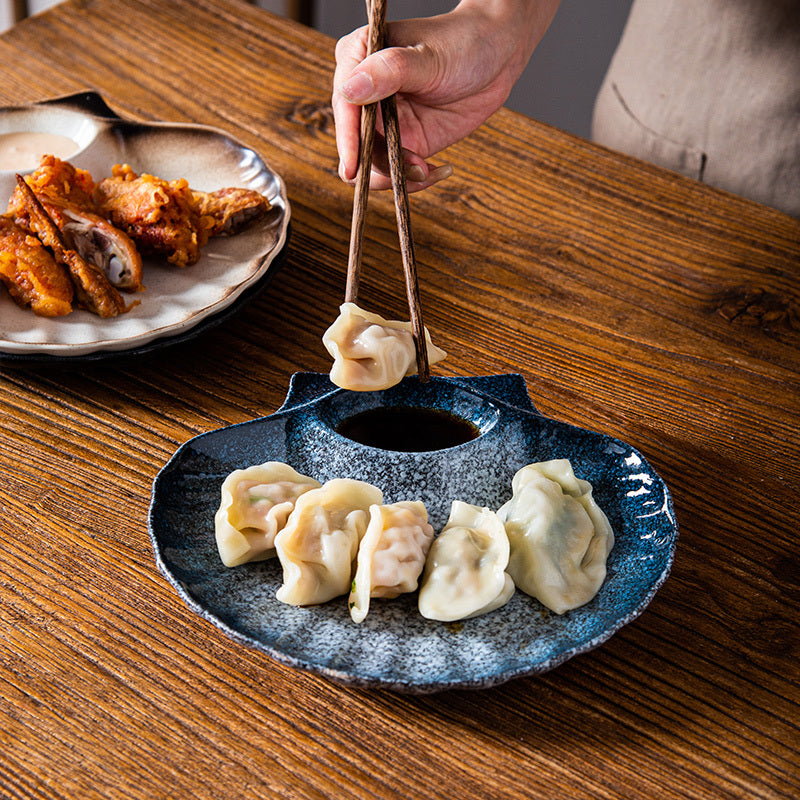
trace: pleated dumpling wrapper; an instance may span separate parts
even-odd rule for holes
[[[382,491],[369,483],[347,478],[329,480],[319,488],[310,490],[299,497],[286,525],[275,537],[275,547],[283,569],[283,583],[276,593],[277,599],[287,604],[299,606],[319,604],[349,592],[354,573],[359,544],[367,529],[370,506],[382,504]]]
[[[514,593],[514,583],[506,571],[509,558],[509,542],[503,525],[494,511],[456,500],[452,502],[449,520],[431,546],[422,579],[418,602],[420,612],[425,618],[442,621],[452,621],[474,617],[488,613],[504,605]]]
[[[434,530],[428,521],[427,509],[422,501],[401,501],[393,504],[371,506],[369,524],[358,550],[356,574],[351,589],[349,604],[352,619],[359,624],[364,620],[369,610],[371,598],[394,598],[401,594],[415,591],[434,535]]]
[[[233,471],[222,484],[220,506],[215,515],[215,537],[220,556],[225,566],[232,567],[251,561],[265,560],[275,555],[274,540],[276,535],[285,525],[298,497],[305,492],[320,486],[318,481],[300,474],[284,462],[268,462]]]
[[[605,579],[607,559],[614,545],[614,533],[606,516],[594,500],[591,483],[576,477],[569,459],[558,459],[526,466],[518,471],[512,481],[513,497],[499,509],[498,516],[504,523],[511,549],[508,570],[520,590],[534,597],[558,615],[586,604],[596,595]]]
[[[370,391],[386,389],[399,383],[406,376],[415,374],[417,370],[416,351],[410,322],[387,320],[376,314],[365,311],[353,303],[345,303],[340,306],[340,314],[324,334],[322,340],[324,345],[334,360],[330,373],[330,380],[339,387],[354,391]],[[429,332],[425,328],[425,338],[429,364],[434,364],[446,358],[446,353],[432,343]]]

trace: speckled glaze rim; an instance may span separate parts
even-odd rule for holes
[[[225,131],[211,126],[184,123],[136,122],[120,118],[95,91],[85,91],[28,105],[0,107],[0,130],[24,130],[27,114],[32,130],[70,134],[81,146],[68,160],[99,175],[117,161],[130,161],[139,171],[152,172],[166,178],[187,177],[195,188],[211,189],[234,184],[256,189],[266,195],[273,205],[269,215],[234,237],[218,237],[205,247],[198,264],[180,271],[156,259],[145,259],[145,292],[139,297],[127,298],[142,301],[134,309],[112,320],[101,320],[82,310],[56,320],[37,317],[28,310],[18,309],[2,289],[0,295],[7,317],[0,326],[0,363],[21,366],[95,361],[162,349],[214,326],[217,315],[226,317],[261,290],[281,264],[289,236],[291,211],[283,178],[270,167],[262,156]],[[0,170],[0,188],[9,194],[14,180],[13,170]],[[168,174],[173,167],[183,174]]]
[[[517,375],[491,376],[471,378],[433,378],[432,382],[468,395],[497,409],[501,418],[512,417],[514,421],[546,428],[549,436],[566,440],[573,436],[594,445],[611,448],[610,452],[632,460],[636,470],[649,476],[650,484],[657,483],[660,493],[658,511],[662,536],[654,572],[644,585],[635,584],[635,598],[629,602],[622,585],[623,602],[620,613],[616,613],[605,625],[605,607],[597,616],[587,607],[557,618],[547,613],[558,636],[562,630],[569,634],[573,614],[583,615],[591,621],[601,620],[602,627],[578,641],[565,640],[566,645],[544,657],[504,668],[500,666],[478,675],[461,674],[447,678],[379,674],[381,668],[337,667],[325,662],[311,645],[307,651],[282,647],[279,642],[247,633],[233,615],[216,613],[185,577],[173,558],[165,555],[168,548],[165,543],[164,493],[169,491],[168,484],[180,470],[185,457],[198,446],[205,455],[221,447],[230,451],[224,458],[239,459],[237,439],[248,440],[251,434],[273,424],[284,425],[288,420],[301,419],[300,427],[316,425],[322,419],[323,428],[330,424],[332,404],[341,402],[342,390],[332,386],[325,376],[312,373],[298,373],[293,378],[285,404],[272,415],[201,435],[183,444],[158,474],[153,484],[148,526],[157,566],[186,605],[238,643],[262,651],[279,663],[323,676],[339,684],[417,694],[423,694],[453,689],[475,689],[488,688],[516,678],[541,674],[558,666],[574,656],[590,651],[600,645],[643,612],[670,573],[678,537],[678,530],[670,493],[638,450],[616,439],[542,417],[529,400],[523,379]],[[410,378],[396,390],[413,398],[419,390],[419,381]],[[628,543],[633,568],[638,558],[653,559],[652,553],[638,554],[638,540]],[[369,397],[363,395],[356,399],[354,410],[384,400],[379,396]],[[528,606],[537,603],[530,598],[521,598],[522,610],[516,609],[517,619],[527,620]],[[639,492],[631,490],[626,493],[634,503]],[[503,628],[503,616],[495,618],[497,629]],[[625,475],[622,488],[638,487],[640,483],[624,484]],[[616,612],[613,593],[610,609]],[[198,478],[203,478],[202,471],[192,472]],[[648,512],[639,518],[656,516]],[[488,616],[479,624],[486,627]],[[612,551],[609,567],[616,554]],[[498,665],[504,659],[501,651]],[[282,460],[278,452],[274,460]]]

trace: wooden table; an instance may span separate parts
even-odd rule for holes
[[[671,576],[644,613],[601,647],[539,677],[518,679],[486,691],[457,691],[417,696],[339,686],[238,645],[184,606],[155,565],[146,527],[151,482],[176,447],[196,434],[270,413],[280,405],[295,370],[328,371],[329,360],[319,341],[343,295],[352,192],[338,180],[329,96],[334,44],[329,38],[235,0],[70,0],[0,36],[0,100],[9,105],[94,88],[124,117],[218,125],[257,149],[287,182],[294,220],[286,263],[266,292],[217,329],[152,356],[69,369],[2,367],[0,398],[0,796],[11,798],[635,798],[787,798],[800,796],[799,477],[800,439],[800,221],[605,150],[505,110],[445,155],[457,171],[444,185],[411,199],[425,321],[450,356],[433,373],[456,375],[520,372],[543,414],[619,437],[644,452],[672,489],[681,535]],[[371,197],[362,286],[363,305],[397,319],[406,311],[391,197]]]

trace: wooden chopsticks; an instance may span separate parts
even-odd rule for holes
[[[421,381],[429,380],[430,372],[419,292],[408,199],[395,97],[391,96],[380,102],[383,119],[397,220],[398,232],[412,332],[415,345],[418,375]],[[368,197],[377,110],[376,103],[362,107],[361,115],[359,163],[355,187],[345,300],[353,303],[357,302],[362,257],[364,224]],[[387,0],[367,0],[369,23],[368,55],[383,48],[385,44],[385,21]]]
[[[373,103],[362,107],[361,116],[359,162],[355,185],[345,301],[356,303],[359,287],[363,240],[363,234],[368,196],[378,103]],[[367,56],[384,47],[386,0],[380,0],[372,5],[367,0],[367,8],[369,16],[369,30]]]

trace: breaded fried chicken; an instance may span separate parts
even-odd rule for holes
[[[132,240],[123,232],[97,213],[93,198],[94,182],[89,173],[51,155],[44,155],[37,169],[24,179],[63,236],[67,248],[77,251],[86,260],[102,270],[115,287],[129,291],[142,290],[142,259]],[[8,212],[23,227],[31,229],[29,203],[18,185],[9,201]]]
[[[76,298],[81,306],[103,318],[114,317],[128,310],[118,290],[110,283],[101,269],[86,260],[76,251],[67,246],[59,230],[22,176],[17,175],[17,183],[28,209],[28,217],[31,229],[36,235],[41,243],[52,250],[55,260],[66,267],[74,287]]]
[[[200,248],[206,244],[213,221],[199,213],[191,190],[185,179],[167,181],[148,174],[137,175],[128,165],[114,165],[111,177],[100,181],[95,188],[94,197],[99,212],[128,234],[143,254],[158,254],[166,256],[168,261],[182,267],[196,263],[200,256]]]
[[[66,315],[72,311],[73,285],[66,268],[55,261],[52,255],[35,236],[30,235],[26,230],[7,217],[0,217],[0,281],[6,285],[12,298],[22,308],[29,306],[36,315],[49,317]]]
[[[26,181],[42,203],[54,202],[67,203],[85,209],[95,211],[92,196],[95,184],[90,173],[52,155],[43,155],[39,167],[26,177]],[[27,207],[24,197],[17,187],[10,198],[7,213],[24,218],[27,212]]]
[[[210,236],[233,235],[255,220],[261,218],[271,207],[269,201],[261,194],[253,190],[238,188],[225,188],[212,192],[192,191],[200,216],[209,217],[213,220],[213,226],[210,231]]]

